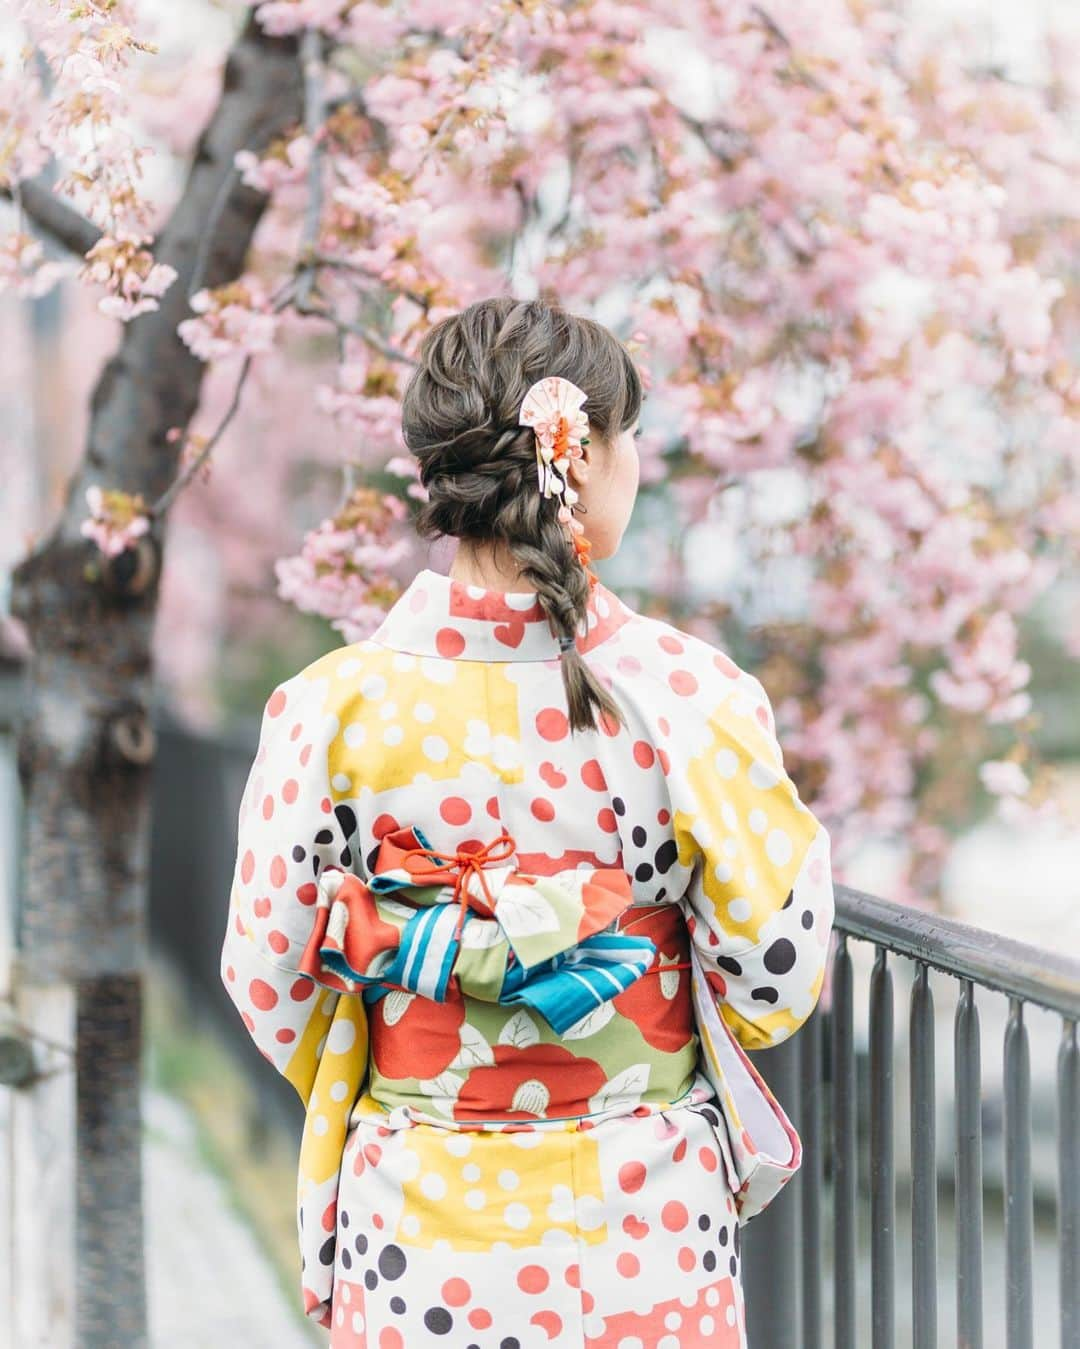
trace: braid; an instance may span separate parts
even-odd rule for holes
[[[405,439],[419,463],[420,480],[429,494],[416,519],[417,532],[426,539],[447,535],[478,542],[502,541],[515,559],[560,642],[562,673],[571,730],[595,730],[597,714],[625,726],[619,705],[584,660],[574,641],[584,630],[590,592],[589,579],[557,514],[560,501],[538,492],[535,435],[531,427],[518,424],[518,412],[526,390],[538,378],[568,369],[589,389],[590,426],[599,435],[632,423],[640,404],[640,385],[625,350],[605,328],[537,301],[522,302],[504,298],[479,303],[438,323],[425,337],[418,366],[405,391],[402,414]],[[589,385],[590,358],[595,375]]]

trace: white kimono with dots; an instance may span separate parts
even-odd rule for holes
[[[329,653],[273,691],[241,807],[236,865],[220,974],[256,1045],[307,1105],[297,1181],[302,1295],[309,1315],[328,1329],[332,1347],[532,1349],[745,1347],[739,1228],[770,1196],[747,1206],[736,1169],[752,1139],[730,1139],[716,1104],[724,1075],[691,1000],[690,950],[705,971],[700,985],[742,1049],[762,1049],[789,1037],[812,1013],[822,986],[833,908],[828,833],[801,801],[786,771],[763,686],[711,644],[631,609],[602,583],[594,588],[578,650],[620,704],[628,724],[569,734],[556,639],[533,593],[478,589],[423,569],[368,639]],[[514,859],[489,873],[497,897],[487,917],[471,911],[458,945],[439,950],[450,981],[437,993],[415,972],[374,982],[423,915],[411,890],[376,894],[369,881],[393,870],[418,838],[447,858],[472,853],[509,834]],[[562,1031],[511,991],[513,966],[528,967],[527,942],[546,934],[570,968],[596,936],[649,938],[646,971]]]

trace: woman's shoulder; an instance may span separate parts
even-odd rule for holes
[[[776,733],[771,701],[760,679],[737,662],[727,650],[660,617],[644,614],[620,600],[626,619],[619,630],[615,666],[618,672],[650,689],[680,719],[712,721],[718,717],[740,721],[748,717],[770,736]]]

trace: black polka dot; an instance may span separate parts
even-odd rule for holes
[[[715,1270],[717,1262],[717,1258],[715,1252],[711,1250],[707,1250],[703,1255],[702,1260],[703,1265],[706,1270],[711,1271]]]
[[[350,1219],[347,1210],[342,1210],[340,1213],[339,1218],[341,1226],[346,1229],[348,1228]]]
[[[351,849],[347,846],[340,852],[340,863],[343,868],[351,868],[352,858]]]
[[[641,882],[645,882],[651,879],[653,875],[653,867],[648,863],[641,863],[635,869],[634,875],[637,880]]]
[[[785,909],[791,905],[793,898],[793,890],[790,890],[782,906],[781,905],[782,909]]]
[[[714,1126],[720,1123],[720,1118],[716,1110],[710,1106],[701,1106],[699,1113]]]
[[[647,832],[643,826],[639,825],[635,825],[631,832],[631,837],[635,846],[640,847],[644,847],[647,842]]]
[[[352,1257],[347,1247],[343,1247],[341,1253],[341,1263],[346,1270],[350,1270],[352,1265]]]
[[[374,1290],[378,1285],[379,1279],[377,1272],[373,1269],[365,1270],[364,1281],[366,1288],[370,1291]]]
[[[331,830],[327,829],[322,829],[315,836],[315,843],[321,845],[330,844],[333,840],[333,834]]]
[[[735,976],[739,976],[742,972],[742,968],[738,960],[732,957],[724,956],[717,956],[717,963],[722,969]]]
[[[321,865],[321,860],[318,855],[313,855],[311,860],[312,862],[313,873],[317,876]]]
[[[520,1342],[516,1336],[503,1337],[500,1343],[499,1349],[520,1349]]]
[[[677,844],[674,839],[669,839],[659,846],[655,854],[655,865],[658,873],[665,874],[676,861],[678,854]]]
[[[376,869],[376,865],[380,850],[381,845],[377,845],[370,850],[367,856],[366,861],[367,869],[369,873],[374,873]]]
[[[729,1264],[730,1272],[733,1277],[738,1275],[738,1262],[737,1258],[734,1254],[730,1257]]]
[[[306,858],[306,850],[301,845],[295,845],[292,850],[292,857],[295,862],[300,863]]]
[[[705,1213],[698,1216],[698,1225],[700,1230],[707,1231],[711,1225],[711,1219],[709,1215]]]
[[[658,903],[666,897],[666,887],[661,886],[656,892],[654,898],[655,902]]]
[[[331,1235],[323,1244],[320,1248],[319,1255],[320,1262],[324,1265],[330,1266],[334,1263],[335,1241],[335,1237]]]
[[[390,1300],[389,1305],[392,1312],[399,1315],[404,1313],[406,1309],[406,1303],[402,1297],[395,1295]]]
[[[334,808],[334,813],[341,827],[344,837],[349,840],[356,831],[356,817],[352,808],[344,804],[339,804]]]
[[[621,797],[615,795],[612,799],[612,807],[616,814],[622,816],[625,812],[625,804]]]
[[[355,1237],[355,1245],[357,1252],[361,1255],[366,1254],[368,1247],[368,1237],[362,1232]]]
[[[407,1263],[405,1255],[401,1248],[395,1244],[388,1244],[380,1253],[378,1259],[379,1272],[388,1280],[393,1280],[398,1278],[404,1273]]]
[[[778,992],[773,986],[765,986],[751,990],[751,997],[756,1000],[763,1001],[773,1004],[778,1000]]]
[[[453,1319],[449,1311],[445,1307],[437,1306],[426,1310],[423,1317],[425,1326],[434,1334],[447,1334],[452,1329]]]
[[[737,1256],[740,1251],[740,1244],[741,1240],[740,1233],[740,1228],[738,1224],[735,1224],[733,1231],[733,1248]]]
[[[726,1246],[729,1238],[729,1231],[727,1225],[722,1225],[719,1230],[718,1234],[719,1244],[722,1246]]]
[[[814,922],[814,913],[810,910],[804,910],[801,916],[801,921],[802,927],[806,930],[812,929]]]
[[[770,945],[764,954],[763,962],[766,969],[775,975],[781,975],[787,973],[794,965],[796,961],[796,952],[793,944],[788,938],[779,938]]]

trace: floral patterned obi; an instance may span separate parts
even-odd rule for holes
[[[409,991],[391,990],[370,1007],[370,1070],[364,1114],[375,1101],[384,1111],[406,1106],[411,1117],[439,1121],[557,1119],[675,1103],[695,1082],[699,1048],[691,1004],[689,936],[681,908],[672,904],[628,906],[615,921],[615,931],[652,940],[657,953],[643,975],[559,1034],[533,1009],[486,1001],[452,990],[442,1002]]]

